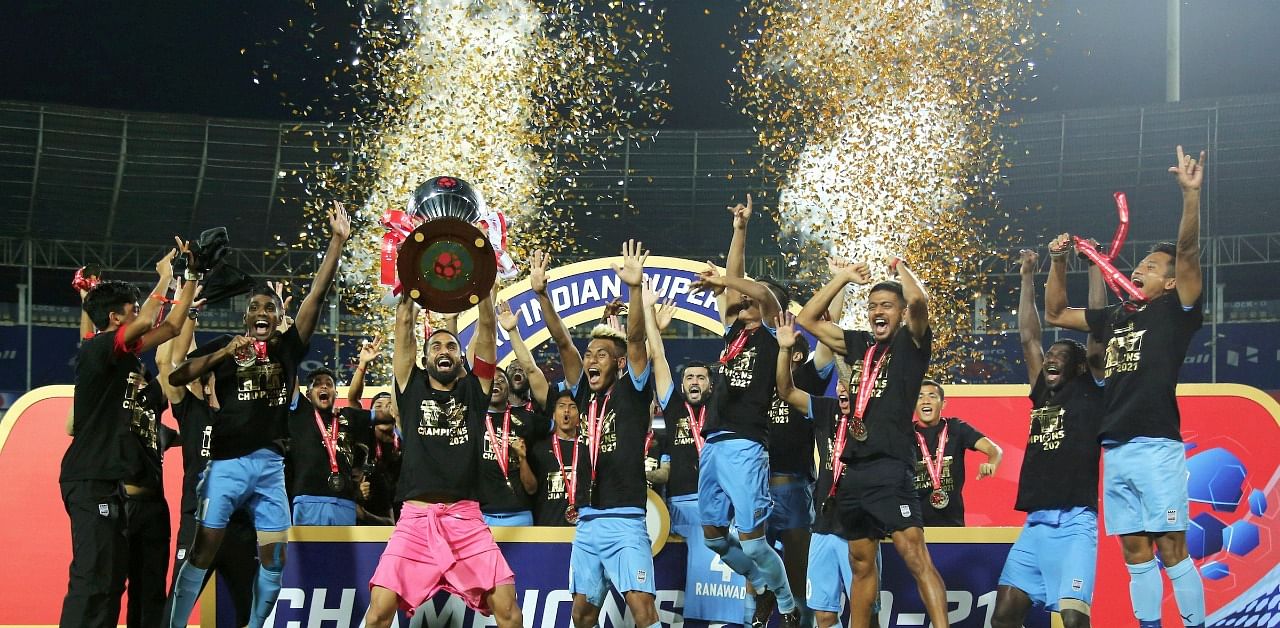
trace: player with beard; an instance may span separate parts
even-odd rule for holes
[[[290,445],[288,450],[294,525],[331,526],[348,526],[357,524],[357,487],[352,478],[357,447],[367,449],[371,446],[372,429],[369,412],[355,407],[335,408],[336,384],[334,373],[326,368],[319,368],[309,373],[306,397],[298,399],[288,419]]]
[[[188,280],[170,314],[155,325],[173,273],[172,260],[179,253],[187,255],[187,246],[178,239],[179,247],[169,252],[155,265],[159,278],[151,297],[140,305],[138,288],[122,281],[104,281],[89,289],[82,306],[98,333],[82,342],[76,360],[76,377],[72,416],[74,436],[63,458],[59,478],[60,491],[71,523],[72,558],[67,595],[63,601],[60,626],[116,626],[129,558],[123,485],[136,473],[143,446],[137,436],[145,426],[154,426],[154,404],[143,404],[145,373],[139,355],[177,336],[185,320],[197,284]],[[159,390],[150,389],[152,399],[164,400]]]
[[[756,592],[754,623],[766,623],[776,601],[784,626],[799,625],[802,612],[792,593],[782,560],[765,537],[765,524],[772,511],[768,447],[770,427],[769,413],[775,390],[774,360],[778,349],[772,330],[764,322],[773,320],[789,297],[781,287],[744,278],[746,230],[752,209],[750,195],[746,204],[728,208],[733,215],[733,234],[727,259],[727,276],[721,276],[711,263],[690,288],[716,292],[725,332],[726,349],[720,361],[723,365],[716,387],[717,412],[711,414],[702,431],[706,441],[700,457],[699,504],[705,542],[734,571],[744,576]],[[736,538],[729,534],[730,522],[737,530]]]
[[[459,339],[450,331],[439,329],[427,336],[423,359],[427,369],[417,367],[417,305],[404,295],[396,309],[394,363],[396,406],[400,409],[403,461],[396,499],[404,502],[399,519],[370,582],[370,602],[364,625],[381,628],[392,625],[397,607],[409,615],[442,589],[461,598],[468,606],[485,615],[492,615],[500,627],[513,628],[524,624],[514,588],[514,576],[483,519],[477,497],[481,458],[485,447],[487,414],[496,366],[496,321],[493,303],[488,295],[480,302],[474,344],[473,368],[467,373]]]
[[[573,623],[580,628],[597,625],[601,606],[611,586],[623,596],[637,626],[649,627],[658,625],[652,555],[644,517],[647,499],[643,458],[644,439],[651,426],[650,403],[653,395],[645,336],[645,309],[642,303],[643,264],[649,253],[633,239],[622,246],[622,265],[612,267],[629,289],[630,314],[625,338],[609,325],[596,325],[584,355],[577,352],[562,325],[549,326],[560,350],[566,382],[586,422],[587,449],[576,461],[568,485],[570,500],[568,519],[579,519],[570,560],[569,584],[573,599]],[[545,292],[545,271],[539,284]]]
[[[179,427],[183,465],[183,485],[180,506],[180,521],[169,589],[171,597],[178,576],[190,550],[196,533],[197,485],[209,459],[213,428],[212,417],[219,407],[213,392],[212,373],[183,387],[169,385],[169,374],[184,360],[193,342],[199,310],[193,307],[178,337],[157,348],[156,361],[159,381],[170,404],[172,414]],[[257,562],[256,537],[252,519],[245,510],[237,510],[230,518],[223,541],[205,578],[205,584],[215,570],[222,575],[234,607],[236,626],[246,626],[249,620]],[[169,617],[170,613],[167,602],[164,617]]]
[[[976,478],[980,480],[995,475],[1003,453],[1000,447],[962,419],[942,417],[946,402],[943,385],[926,378],[922,383],[916,406],[917,461],[915,467],[914,484],[922,506],[923,519],[926,526],[961,527],[965,526],[963,495],[965,476],[964,456],[967,450],[979,451],[987,456],[987,462],[981,464]]]
[[[1202,272],[1200,266],[1199,213],[1205,154],[1194,160],[1177,147],[1177,162],[1171,169],[1182,192],[1183,205],[1176,244],[1160,243],[1135,267],[1130,278],[1143,294],[1141,302],[1128,301],[1102,309],[1069,308],[1065,285],[1065,259],[1071,244],[1065,233],[1050,245],[1052,261],[1046,296],[1046,320],[1056,326],[1089,332],[1107,344],[1105,359],[1105,413],[1099,435],[1104,461],[1104,521],[1107,534],[1120,536],[1124,558],[1131,577],[1130,590],[1135,615],[1143,627],[1160,625],[1163,585],[1153,547],[1171,581],[1177,605],[1186,626],[1202,626],[1206,622],[1203,582],[1187,550],[1188,504],[1187,471],[1175,390],[1179,371],[1192,337],[1203,324]]]
[[[1060,614],[1064,628],[1089,628],[1090,607],[1096,573],[1098,480],[1100,450],[1096,437],[1103,415],[1103,389],[1096,383],[1102,379],[1101,358],[1104,345],[1090,336],[1087,348],[1072,340],[1059,340],[1043,350],[1040,317],[1035,304],[1034,277],[1038,259],[1034,251],[1021,251],[1021,293],[1018,308],[1018,323],[1033,407],[1025,456],[1022,463],[1015,509],[1028,513],[1021,534],[1008,555],[1000,579],[992,626],[996,628],[1020,628],[1033,604]],[[1089,303],[1092,308],[1106,307],[1106,289],[1099,268],[1089,269]]]
[[[900,279],[872,285],[868,298],[867,311],[871,332],[847,330],[822,319],[832,300],[850,283],[871,284],[870,267],[864,263],[840,265],[834,276],[803,308],[797,321],[835,352],[843,354],[853,373],[847,385],[855,401],[841,458],[847,470],[836,495],[838,514],[848,534],[854,581],[851,597],[851,617],[854,628],[866,628],[878,589],[875,558],[879,540],[888,535],[916,582],[930,622],[937,628],[948,627],[946,588],[932,561],[924,541],[922,515],[912,481],[915,443],[912,415],[931,354],[932,334],[928,318],[928,294],[905,263],[896,258],[889,263],[889,271]]]
[[[797,387],[793,380],[796,349],[803,337],[796,329],[790,316],[785,313],[776,328],[779,347],[777,374],[778,396],[795,409],[804,408],[808,419],[812,421],[819,461],[816,489],[819,504],[817,508],[809,546],[806,577],[807,605],[814,612],[816,625],[823,628],[839,625],[843,599],[854,582],[847,536],[832,498],[845,469],[840,457],[847,443],[847,430],[851,409],[847,386],[841,380],[836,383],[836,399],[809,393]],[[876,603],[869,610],[873,617],[878,607]]]
[[[538,441],[530,445],[527,466],[532,477],[521,476],[526,490],[534,494],[534,512],[535,526],[573,526],[577,521],[570,511],[567,488],[571,484],[575,458],[581,460],[590,455],[580,437],[579,410],[570,390],[560,390],[552,408],[552,415],[555,431],[551,438]]]
[[[185,626],[205,578],[222,542],[231,514],[242,507],[252,511],[259,545],[259,565],[249,626],[261,626],[273,610],[280,590],[290,517],[282,450],[279,441],[284,438],[298,365],[307,352],[323,301],[333,280],[344,245],[350,234],[350,221],[339,203],[328,213],[331,235],[328,248],[292,327],[283,332],[278,329],[285,307],[278,293],[266,285],[252,289],[244,316],[245,336],[225,335],[199,347],[170,376],[170,384],[182,387],[212,372],[215,376],[216,394],[220,404],[212,436],[210,460],[200,486],[199,527],[188,559],[179,572],[171,601],[171,626]]]
[[[493,379],[485,425],[485,439],[480,463],[478,495],[485,522],[491,527],[534,526],[531,495],[525,488],[520,469],[528,467],[527,454],[529,444],[546,437],[552,430],[550,419],[527,409],[524,405],[510,405],[508,372],[501,368],[497,368]]]

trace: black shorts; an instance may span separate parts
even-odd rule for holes
[[[849,540],[885,538],[895,532],[914,527],[923,527],[921,508],[914,486],[914,474],[911,466],[896,459],[883,457],[856,461],[846,467],[836,495],[838,515]]]

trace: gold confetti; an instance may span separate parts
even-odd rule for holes
[[[975,0],[965,3],[945,3],[935,0],[812,0],[798,3],[787,0],[750,0],[743,12],[752,22],[742,34],[743,49],[733,93],[757,125],[766,174],[780,189],[776,210],[790,269],[801,279],[819,280],[826,267],[818,261],[830,254],[870,263],[884,278],[889,260],[901,254],[928,286],[934,335],[934,370],[940,377],[965,379],[964,368],[976,357],[974,295],[993,293],[986,269],[996,250],[974,208],[996,216],[993,193],[1003,156],[991,133],[1020,79],[1035,68],[1023,58],[1035,34],[1030,25],[1039,3],[1025,0]],[[862,308],[851,307],[844,325],[866,327]]]
[[[358,15],[356,44],[323,49],[316,57],[332,65],[335,51],[351,50],[337,60],[338,68],[325,79],[337,93],[334,102],[359,102],[349,111],[328,110],[316,104],[293,105],[299,116],[321,109],[330,119],[341,119],[352,129],[353,137],[340,136],[347,128],[332,127],[314,133],[315,169],[303,177],[307,187],[306,232],[293,246],[323,249],[328,201],[336,197],[346,202],[358,230],[347,246],[343,264],[342,296],[367,334],[390,331],[389,290],[377,285],[382,232],[378,219],[387,210],[404,209],[415,187],[432,177],[446,174],[461,177],[479,189],[489,207],[506,213],[510,226],[510,253],[519,262],[535,247],[563,253],[574,251],[572,209],[598,200],[580,193],[576,184],[584,171],[595,169],[639,129],[656,126],[667,109],[665,81],[646,77],[659,62],[648,54],[666,48],[661,33],[663,14],[649,3],[580,0],[371,0],[350,5]],[[295,24],[312,36],[320,26]],[[302,43],[306,51],[319,52],[321,44]],[[336,149],[351,146],[348,157]]]

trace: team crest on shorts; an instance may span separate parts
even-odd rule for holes
[[[905,518],[909,518],[911,515],[911,511],[910,506],[906,504],[902,504],[900,507],[900,511],[901,515]]]
[[[179,561],[185,559],[187,550],[184,548],[182,548],[177,551],[176,557]]]
[[[1177,510],[1171,509],[1166,512],[1166,517],[1167,523],[1173,524],[1177,522]]]
[[[1083,587],[1083,583],[1082,579],[1072,579],[1071,586],[1072,590],[1077,592],[1082,591]]]
[[[109,504],[103,503],[98,505],[98,509],[99,515],[105,517],[109,517],[110,511]]]
[[[637,582],[641,583],[645,582],[647,578],[647,574],[646,570],[637,570],[636,574]]]

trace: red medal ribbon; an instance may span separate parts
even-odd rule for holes
[[[495,433],[495,429],[489,413],[486,413],[486,430],[491,446],[495,448],[495,456],[499,466],[503,473],[506,480],[510,482],[509,466],[510,422],[511,414],[509,406],[504,413],[503,424],[503,434],[500,444]]]
[[[646,457],[648,456],[650,447],[654,438],[654,432],[651,428],[646,434],[643,453]]]
[[[929,474],[933,488],[938,491],[941,487],[941,473],[943,465],[944,449],[948,439],[949,424],[944,418],[942,431],[939,436],[935,459],[931,460],[927,444],[923,435],[918,430],[916,434],[924,465]]]
[[[848,415],[842,413],[840,421],[836,432],[834,449],[832,453],[832,467],[833,477],[831,487],[829,491],[828,497],[834,497],[837,491],[838,483],[845,467],[841,459],[842,454],[847,440],[847,431]]]
[[[862,420],[872,394],[876,380],[885,362],[891,351],[890,347],[886,346],[886,350],[874,364],[872,368],[867,368],[872,361],[879,343],[869,346],[864,356],[862,371],[860,375],[860,381],[855,402],[854,413],[854,419],[858,421]]]
[[[706,408],[705,404],[699,407],[700,411],[695,420],[695,414],[692,406],[686,400],[685,405],[688,412],[688,424],[694,441],[696,452],[700,455],[705,442],[701,433],[705,424],[705,420]]]
[[[745,328],[740,331],[738,336],[731,342],[722,355],[720,362],[723,364],[727,364],[741,353],[744,349],[747,342],[752,334],[756,331],[759,327],[748,329]]]
[[[375,462],[381,461],[382,455],[382,450],[381,441],[375,441]],[[398,451],[400,446],[400,440],[399,436],[393,434],[393,445],[392,447],[393,451]]]
[[[588,413],[588,433],[590,450],[589,455],[591,466],[591,477],[593,484],[597,476],[597,467],[603,424],[603,415],[611,397],[612,389],[609,390],[601,404],[597,406],[594,400],[589,402]]]
[[[337,474],[339,471],[337,460],[337,446],[339,435],[340,426],[339,421],[339,414],[335,412],[333,416],[332,426],[332,430],[327,430],[317,410],[315,418],[316,423],[329,458],[331,473]]]
[[[1108,287],[1122,300],[1129,299],[1138,303],[1146,303],[1147,297],[1128,277],[1118,271],[1113,263],[1123,246],[1129,230],[1129,213],[1126,195],[1122,192],[1115,192],[1114,195],[1119,223],[1107,254],[1103,254],[1090,242],[1078,236],[1071,236],[1075,249],[1099,268]]]
[[[572,507],[576,500],[576,470],[578,462],[578,456],[580,449],[578,446],[578,436],[574,440],[574,454],[572,462],[573,471],[567,471],[564,463],[560,445],[560,436],[554,435],[552,441],[552,450],[560,469],[562,476],[562,480],[566,480],[566,495],[568,503]]]

